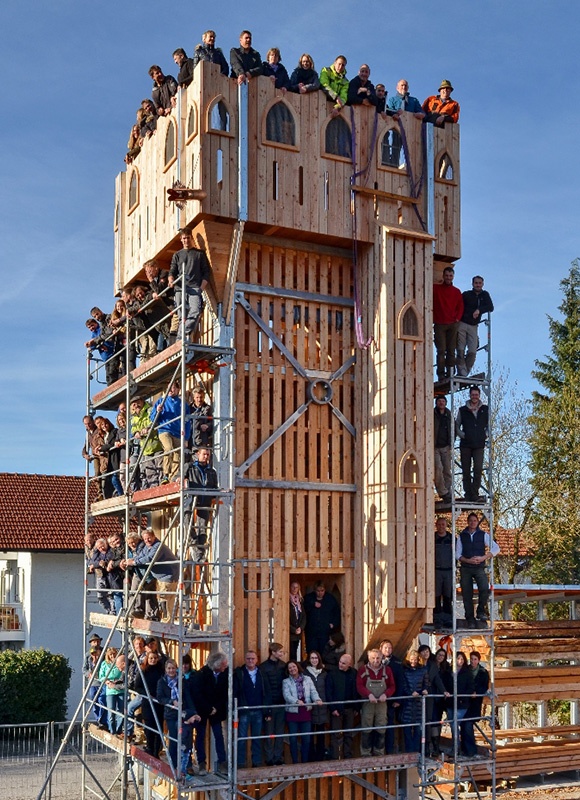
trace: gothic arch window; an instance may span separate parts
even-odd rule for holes
[[[210,105],[208,111],[209,129],[211,130],[231,133],[231,116],[225,103],[222,99],[218,98]]]
[[[401,136],[397,129],[392,128],[386,132],[382,140],[381,147],[381,165],[396,168],[403,167],[405,163]]]
[[[325,153],[350,159],[352,155],[351,142],[351,131],[349,125],[341,116],[337,116],[329,121],[326,127],[325,134]]]
[[[171,119],[168,123],[165,141],[165,151],[164,162],[166,168],[176,159],[176,127]]]
[[[413,301],[408,301],[401,309],[398,316],[398,339],[409,339],[417,341],[422,341],[422,333],[421,318]]]
[[[197,109],[195,103],[193,103],[190,108],[187,119],[186,128],[186,141],[189,142],[197,133]]]
[[[128,202],[128,215],[136,208],[139,203],[139,175],[137,169],[133,169],[129,179]]]
[[[417,457],[413,450],[408,449],[402,457],[399,464],[399,488],[420,488],[422,485],[422,478],[420,473],[419,464]]]
[[[439,161],[438,167],[437,174],[440,179],[451,181],[454,179],[454,174],[453,163],[448,153],[444,152]]]
[[[275,142],[291,146],[296,146],[296,127],[294,117],[289,107],[283,102],[276,102],[269,110],[266,117],[266,141]]]

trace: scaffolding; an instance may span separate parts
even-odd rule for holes
[[[173,797],[232,787],[232,736],[231,669],[229,675],[227,734],[227,766],[214,760],[215,771],[209,773],[195,765],[192,727],[176,723],[174,738],[163,733],[163,720],[133,642],[135,636],[157,637],[180,667],[185,652],[193,654],[194,667],[201,668],[210,652],[220,651],[232,664],[233,592],[232,515],[233,489],[232,330],[207,308],[194,344],[186,338],[168,344],[172,313],[166,306],[167,314],[138,327],[127,314],[124,345],[108,356],[118,364],[95,360],[92,347],[87,358],[87,416],[125,406],[126,432],[119,474],[98,469],[92,478],[87,460],[85,540],[89,556],[91,522],[99,515],[117,517],[125,537],[123,566],[127,571],[137,553],[129,549],[130,534],[153,530],[161,543],[148,563],[133,567],[132,582],[125,578],[120,586],[111,586],[104,561],[94,582],[87,578],[84,609],[86,633],[102,631],[104,642],[70,727],[81,719],[84,732],[82,751],[78,754],[83,764],[83,799],[87,794],[87,778],[97,783],[101,798],[109,798],[112,787],[119,782],[124,800],[132,783],[136,797],[140,797],[138,774],[144,777],[146,797]],[[141,679],[142,702],[154,712],[143,725],[147,738],[168,741],[167,749],[182,755],[162,761],[131,743],[135,693],[129,688],[127,667],[119,680],[123,704],[103,709],[104,688],[112,668],[102,667],[112,642]],[[119,753],[119,772],[108,787],[97,781],[86,760],[88,738],[98,739]],[[160,449],[156,430],[168,396],[178,396],[175,385],[181,387],[178,416],[163,421],[179,425],[179,440],[168,438]],[[192,450],[209,450],[216,480],[208,480],[207,487],[192,475]],[[185,398],[196,387],[212,398],[211,408],[198,409]],[[184,679],[181,667],[178,673],[177,720],[184,720],[182,683]],[[159,568],[178,579],[156,588],[154,577]],[[158,298],[140,304],[139,318],[149,320]],[[146,358],[150,340],[164,340],[165,348]],[[138,424],[137,402],[150,417],[150,424]],[[108,714],[109,726],[95,724],[92,717]],[[184,320],[186,293],[182,286],[179,317]],[[54,768],[66,742],[66,737],[50,771]],[[94,610],[97,600],[105,612]],[[107,385],[95,394],[93,386]]]
[[[443,798],[443,792],[457,800],[461,791],[469,787],[479,799],[482,795],[481,784],[488,784],[494,799],[496,786],[495,771],[495,736],[496,714],[494,690],[494,631],[496,614],[494,592],[493,554],[491,554],[488,578],[490,591],[489,600],[489,620],[470,621],[459,614],[463,601],[460,585],[453,580],[452,622],[450,627],[427,626],[432,642],[450,649],[453,666],[457,655],[466,645],[471,649],[477,649],[478,640],[483,643],[487,657],[489,684],[487,694],[489,713],[478,717],[458,719],[458,704],[463,696],[458,693],[457,670],[453,670],[453,690],[452,705],[447,712],[447,726],[451,733],[451,747],[442,753],[441,759],[429,758],[428,746],[431,722],[424,717],[426,739],[422,743],[420,770],[421,797],[434,794]],[[449,514],[452,543],[452,563],[457,565],[456,544],[464,524],[465,513],[478,515],[478,527],[483,520],[492,544],[494,536],[492,460],[491,456],[492,428],[492,386],[491,315],[487,313],[477,328],[485,334],[479,339],[477,352],[482,370],[466,377],[455,375],[435,387],[436,394],[449,393],[451,418],[454,426],[459,409],[465,402],[465,394],[475,387],[479,389],[489,409],[489,424],[483,459],[482,484],[483,495],[475,502],[465,497],[463,475],[459,444],[454,445],[452,455],[453,484],[450,503],[436,503],[436,512]],[[462,728],[466,723],[483,741],[473,758],[461,753]],[[452,438],[456,442],[455,430]]]

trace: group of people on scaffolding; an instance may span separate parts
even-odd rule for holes
[[[237,737],[236,768],[382,756],[402,752],[422,752],[427,757],[456,754],[470,758],[486,755],[475,743],[474,729],[482,717],[482,704],[489,688],[489,676],[477,651],[456,654],[455,673],[443,647],[433,655],[428,645],[409,651],[403,663],[395,657],[391,641],[385,639],[378,648],[370,648],[356,668],[346,647],[324,662],[320,653],[310,650],[303,661],[285,660],[286,652],[281,642],[269,643],[267,657],[260,663],[256,650],[246,650],[243,663],[235,668],[232,677]],[[178,777],[207,774],[206,728],[209,722],[215,749],[213,772],[228,772],[223,723],[228,715],[228,657],[220,651],[213,652],[200,670],[193,669],[190,652],[184,652],[180,665],[164,654],[156,638],[133,637],[128,658],[112,646],[103,653],[101,636],[92,634],[84,671],[91,684],[89,695],[96,724],[113,735],[144,745],[147,754],[167,760]],[[129,687],[127,722],[123,731],[123,710],[125,685]],[[452,735],[441,738],[442,724],[447,721]],[[454,742],[453,731],[458,731],[458,740]]]

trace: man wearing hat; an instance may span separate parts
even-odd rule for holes
[[[93,707],[93,711],[97,724],[105,730],[107,727],[107,713],[105,692],[106,688],[104,685],[100,688],[95,672],[95,668],[102,651],[102,638],[94,632],[89,638],[89,651],[86,655],[84,660],[82,672],[87,682],[91,684],[88,697],[92,701],[96,694],[98,695]]]
[[[439,127],[444,127],[445,123],[457,123],[459,118],[460,108],[459,104],[450,97],[453,90],[452,84],[447,80],[443,80],[439,88],[439,95],[429,97],[423,102],[422,107],[426,113],[425,122],[430,122]]]

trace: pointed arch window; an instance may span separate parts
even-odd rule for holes
[[[277,102],[269,110],[266,117],[266,140],[292,146],[296,146],[296,127],[294,117],[288,106],[283,102]]]
[[[418,341],[422,341],[422,331],[421,318],[413,301],[408,301],[401,309],[398,316],[398,339],[408,339]]]
[[[350,159],[352,155],[351,142],[351,131],[349,125],[341,116],[337,116],[329,121],[326,127],[325,134],[325,153]]]
[[[453,163],[448,153],[446,151],[441,157],[438,166],[437,174],[440,179],[451,181],[454,179],[454,174]]]

